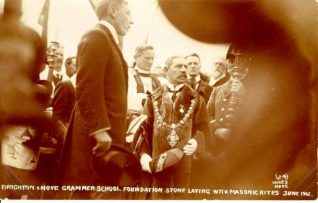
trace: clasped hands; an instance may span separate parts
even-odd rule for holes
[[[150,167],[150,163],[152,160],[151,156],[145,153],[144,152],[141,156],[140,161],[141,166],[143,171],[150,173],[152,173]],[[185,155],[191,156],[196,150],[198,145],[196,140],[192,138],[187,143],[183,148],[183,151]]]

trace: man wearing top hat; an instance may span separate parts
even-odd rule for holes
[[[186,78],[186,70],[187,64],[185,58],[178,56],[172,56],[166,62],[165,72],[168,80],[167,84],[162,86],[154,92],[151,96],[147,98],[144,109],[144,114],[148,116],[145,127],[148,134],[146,140],[147,145],[142,145],[140,160],[143,170],[153,174],[153,187],[168,188],[172,187],[183,188],[189,188],[190,182],[190,177],[192,158],[192,154],[197,150],[201,150],[202,146],[198,146],[197,141],[198,137],[211,134],[208,124],[208,118],[204,100],[189,85],[185,84]],[[187,193],[152,193],[152,199],[187,199]]]

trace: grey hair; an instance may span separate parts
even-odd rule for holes
[[[174,59],[184,57],[180,55],[173,55],[175,56],[171,56],[165,61],[165,65],[164,69],[167,70],[169,67],[170,69],[170,67],[172,64]]]
[[[154,50],[153,46],[148,44],[142,44],[144,45],[137,46],[135,50],[135,53],[134,57],[135,59],[143,54],[143,52],[147,51],[148,50]]]
[[[188,59],[186,58],[191,57],[196,57],[200,60],[198,61],[201,61],[200,57],[197,53],[193,53],[188,55],[184,58]]]
[[[109,7],[112,6],[117,7],[121,4],[127,4],[126,0],[98,0],[97,3],[95,11],[98,18],[100,20],[105,17],[109,15],[108,10]]]

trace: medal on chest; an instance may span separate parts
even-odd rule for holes
[[[176,146],[179,141],[180,138],[179,137],[177,133],[175,128],[176,126],[175,122],[174,124],[173,122],[171,125],[171,130],[168,136],[167,135],[167,140],[168,144],[172,147]]]
[[[175,147],[178,143],[180,139],[179,135],[177,133],[177,129],[183,126],[191,116],[193,113],[196,104],[196,100],[195,98],[191,100],[191,102],[190,106],[188,110],[185,114],[184,117],[177,122],[175,123],[169,123],[163,120],[163,118],[161,114],[160,113],[158,106],[158,101],[157,101],[153,99],[153,106],[155,117],[155,121],[157,124],[159,128],[167,128],[169,133],[167,137],[167,142],[171,148]]]

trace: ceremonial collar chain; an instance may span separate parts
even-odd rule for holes
[[[152,101],[153,105],[155,117],[155,119],[158,125],[158,127],[168,128],[170,130],[170,134],[168,135],[167,140],[170,146],[173,147],[178,143],[179,139],[179,137],[176,132],[176,129],[182,126],[183,126],[193,113],[195,107],[197,102],[196,103],[196,98],[195,98],[191,100],[191,104],[188,110],[180,121],[176,123],[172,123],[170,124],[164,121],[163,120],[162,115],[160,115],[158,105],[158,101],[154,100]]]

